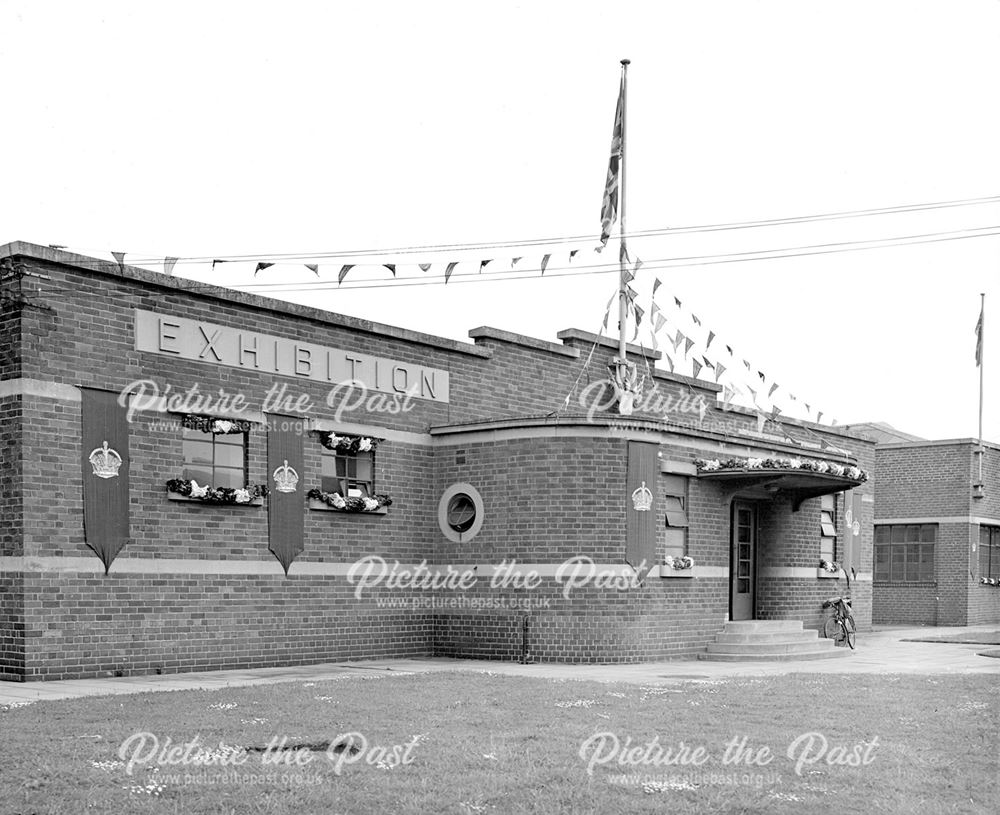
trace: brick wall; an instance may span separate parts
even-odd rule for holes
[[[30,260],[29,267],[49,277],[38,282],[42,307],[21,310],[17,376],[56,386],[56,394],[14,396],[0,400],[4,518],[0,554],[82,559],[90,567],[4,573],[0,669],[32,679],[285,664],[363,657],[440,655],[519,656],[526,599],[530,652],[537,660],[632,661],[694,654],[710,642],[727,617],[729,582],[723,575],[661,580],[654,571],[639,588],[582,587],[567,597],[551,577],[535,592],[477,585],[461,609],[429,605],[427,591],[375,588],[358,599],[343,574],[309,574],[307,566],[344,567],[361,557],[377,554],[388,561],[497,564],[506,559],[551,565],[579,555],[618,566],[624,562],[628,426],[577,437],[554,431],[547,437],[470,442],[426,436],[432,426],[550,414],[573,389],[592,343],[572,340],[581,357],[486,336],[464,350],[455,343],[380,333],[361,321],[320,321],[309,310],[291,306],[271,309],[238,294],[225,301],[120,275],[113,263],[84,270],[48,261]],[[336,426],[337,401],[327,404],[329,385],[135,351],[133,313],[137,307],[448,370],[451,381],[450,404],[415,399],[413,410],[389,416],[366,405],[345,414],[345,422],[392,429],[376,454],[376,490],[390,494],[394,503],[386,516],[306,511],[305,548],[285,578],[268,549],[267,506],[226,507],[168,500],[164,482],[181,475],[182,455],[176,416],[142,412],[130,426],[131,540],[106,576],[84,540],[79,435],[81,422],[75,384],[118,390],[141,378],[182,391],[197,382],[203,394],[242,393],[257,411],[272,388],[283,385],[312,402],[310,416]],[[689,552],[698,565],[721,571],[729,566],[729,497],[720,485],[691,479],[689,489]],[[754,443],[724,436],[756,425],[754,417],[711,410],[708,424],[718,435],[676,429],[661,449],[663,457],[688,463],[707,454],[746,455]],[[471,482],[484,495],[486,521],[479,536],[467,544],[449,544],[437,527],[437,500],[444,488],[458,481]],[[807,506],[783,523],[773,522],[764,555],[777,563],[814,565],[818,557],[818,510]],[[827,589],[819,580],[761,587],[760,615],[814,615],[816,597]],[[678,415],[665,402],[713,393],[712,387],[659,378],[660,399],[645,406],[646,416]],[[255,424],[249,439],[249,481],[266,482],[266,429]],[[321,449],[314,434],[304,441],[303,491],[319,483]],[[604,373],[615,350],[599,344],[577,392]],[[865,518],[866,569],[871,567],[870,518]],[[661,555],[665,530],[662,503],[656,517]],[[870,447],[857,443],[861,466],[869,468]],[[770,509],[775,519],[790,509],[777,503]]]
[[[874,620],[878,623],[909,623],[939,625],[967,625],[1000,621],[1000,589],[979,584],[977,547],[979,526],[966,520],[973,517],[1000,519],[1000,452],[993,445],[985,448],[984,469],[985,497],[974,499],[972,485],[979,479],[975,452],[978,445],[968,439],[943,443],[878,446],[876,453],[878,475],[876,497],[878,519],[932,518],[946,520],[939,523],[935,559],[935,581],[925,583],[875,583]]]

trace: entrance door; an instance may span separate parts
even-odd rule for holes
[[[757,508],[753,504],[736,501],[733,505],[731,532],[731,556],[730,567],[731,583],[730,616],[731,620],[752,620],[755,616],[756,560],[757,536]]]

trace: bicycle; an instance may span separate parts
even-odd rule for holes
[[[834,608],[834,615],[827,619],[824,626],[824,637],[835,640],[835,645],[842,646],[845,642],[854,651],[856,636],[856,627],[851,608],[851,597],[833,597],[823,602],[823,608]]]

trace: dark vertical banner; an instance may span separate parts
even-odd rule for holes
[[[269,414],[267,418],[268,436],[267,449],[269,548],[283,566],[286,576],[291,564],[304,547],[304,515],[305,511],[302,418]]]
[[[860,572],[861,568],[861,540],[863,504],[862,494],[857,491],[851,491],[852,501],[852,537],[853,543],[850,564],[855,573]]]
[[[659,448],[657,444],[637,442],[629,442],[626,493],[626,562],[638,571],[640,579],[644,579],[649,570],[656,566],[656,537],[657,481],[659,469],[658,452]]]
[[[843,543],[841,557],[841,563],[852,579],[861,568],[861,525],[863,508],[862,494],[854,490],[848,490],[843,493],[844,520],[842,536]]]
[[[81,387],[81,447],[85,541],[101,559],[107,573],[113,560],[128,541],[130,532],[129,515],[129,427],[126,417],[126,408],[118,403],[118,392]]]

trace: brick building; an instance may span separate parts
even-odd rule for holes
[[[720,404],[717,385],[656,369],[657,353],[631,345],[628,353],[646,373],[644,398],[630,417],[619,415],[604,378],[616,344],[583,331],[565,330],[554,343],[480,327],[464,343],[227,290],[25,243],[0,247],[3,294],[0,327],[0,677],[17,680],[304,663],[351,658],[431,655],[567,661],[637,661],[701,654],[729,620],[801,620],[808,629],[822,627],[821,600],[844,591],[848,573],[859,628],[871,622],[873,443],[839,429],[793,422],[759,424],[756,415]],[[839,560],[847,572],[819,570],[820,559]]]
[[[985,442],[981,484],[976,439],[926,441],[913,438],[906,441],[879,441],[875,453],[875,500],[873,622],[883,624],[971,625],[1000,622],[1000,446]],[[854,428],[865,433],[863,424]]]

